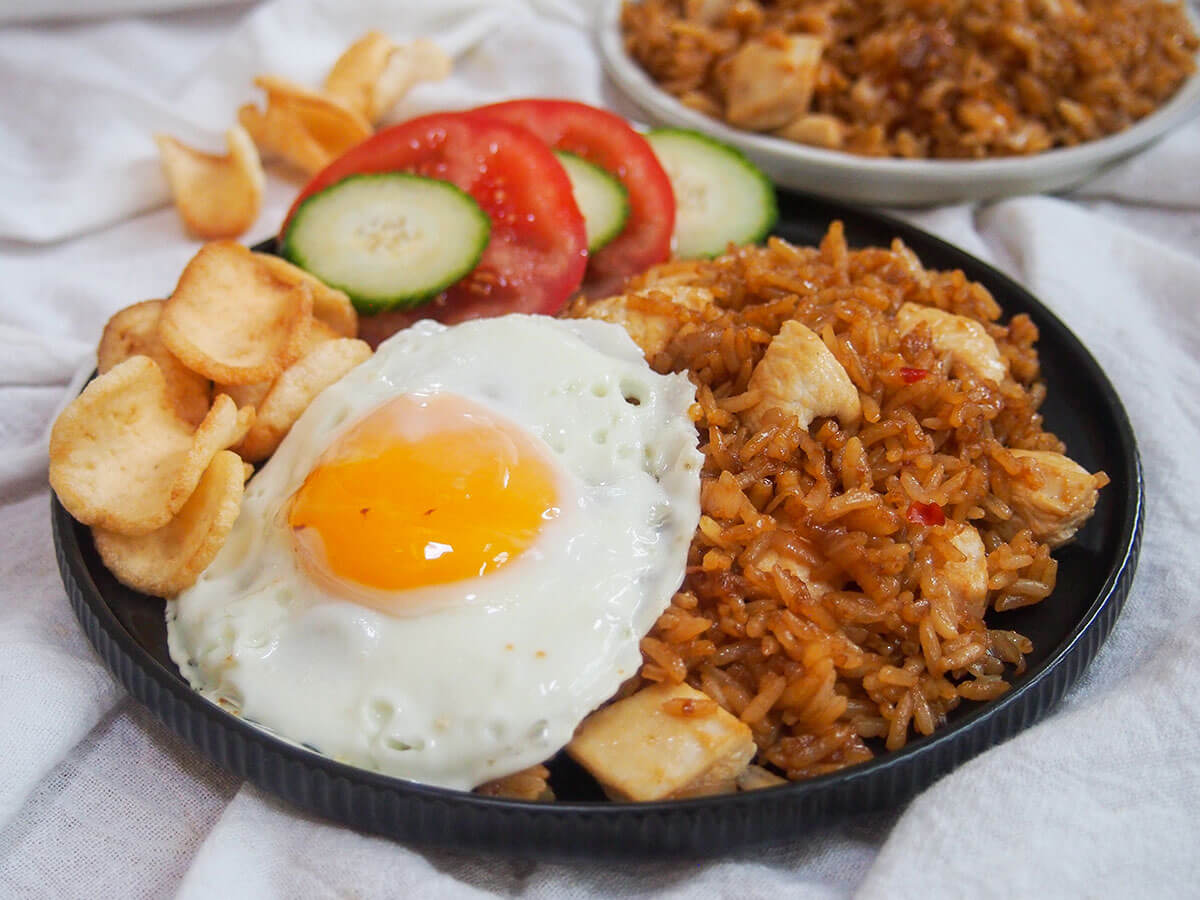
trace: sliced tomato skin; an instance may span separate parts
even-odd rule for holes
[[[625,185],[629,193],[630,216],[623,232],[589,259],[586,288],[589,294],[598,295],[618,289],[625,279],[669,258],[674,224],[676,203],[668,176],[648,142],[622,118],[612,112],[574,101],[550,99],[522,99],[476,108],[477,113],[510,121],[529,129],[553,148],[574,153],[611,172]]]
[[[304,198],[354,174],[402,171],[450,181],[471,195],[492,220],[491,239],[473,273],[414,310],[361,318],[359,331],[374,343],[412,322],[429,317],[446,323],[516,312],[551,314],[558,312],[581,283],[588,259],[584,221],[575,203],[569,178],[543,140],[518,125],[498,118],[467,112],[427,115],[384,129],[329,164],[306,185],[287,214],[281,234]]]

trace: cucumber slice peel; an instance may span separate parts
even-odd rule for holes
[[[307,198],[296,211],[281,239],[282,255],[326,283],[347,293],[358,311],[365,314],[413,308],[468,275],[477,265],[490,239],[491,220],[470,195],[448,182],[401,172],[352,175]]]
[[[589,253],[594,253],[617,237],[624,228],[630,213],[628,192],[624,184],[607,170],[575,154],[566,151],[554,150],[555,155],[566,171],[571,182],[576,202],[584,218]]]
[[[768,177],[739,150],[702,133],[685,129],[663,128],[650,131],[646,136],[667,173],[676,197],[675,251],[679,258],[713,257],[725,252],[728,244],[758,243],[768,235],[778,219],[778,209],[774,186]]]

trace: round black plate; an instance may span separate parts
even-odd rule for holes
[[[852,246],[887,245],[899,235],[930,268],[961,270],[990,289],[1007,314],[1029,313],[1041,331],[1039,350],[1050,397],[1043,408],[1048,426],[1066,442],[1072,457],[1091,470],[1104,469],[1111,478],[1093,517],[1074,542],[1059,551],[1058,587],[1051,598],[1039,605],[992,618],[992,623],[1028,634],[1035,646],[1026,672],[1002,698],[985,704],[963,704],[937,734],[912,741],[902,750],[831,775],[761,791],[685,801],[638,804],[605,803],[593,783],[560,754],[551,777],[562,801],[543,805],[495,799],[420,785],[348,766],[283,741],[221,710],[190,689],[168,658],[162,602],[119,586],[98,559],[88,529],[75,523],[55,499],[51,505],[58,563],[70,600],[91,642],[128,690],[171,728],[224,768],[302,808],[353,827],[420,844],[538,856],[596,855],[710,854],[751,844],[788,841],[835,817],[895,806],[972,756],[1029,726],[1057,701],[1091,661],[1118,616],[1133,577],[1139,545],[1143,495],[1141,471],[1134,436],[1119,399],[1098,364],[1066,327],[1019,285],[975,258],[905,223],[810,196],[781,191],[779,235],[795,243],[816,244],[832,219],[841,218]]]

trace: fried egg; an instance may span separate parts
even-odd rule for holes
[[[371,358],[317,397],[249,485],[235,526],[217,557],[195,585],[167,604],[169,650],[186,679],[206,697],[274,733],[344,762],[432,785],[466,789],[541,762],[565,745],[580,722],[640,667],[639,644],[682,581],[690,542],[699,517],[700,454],[689,410],[695,391],[685,376],[653,373],[623,329],[606,322],[512,315],[451,326],[425,321],[387,340]]]

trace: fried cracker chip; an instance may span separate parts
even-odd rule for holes
[[[191,586],[217,555],[237,517],[243,496],[244,464],[237,454],[224,449],[213,457],[188,500],[163,527],[142,536],[128,536],[97,527],[93,531],[96,548],[108,569],[125,585],[151,595],[170,597]]]
[[[242,126],[235,126],[226,133],[228,153],[222,156],[198,151],[167,135],[155,135],[163,169],[178,211],[189,233],[204,239],[230,238],[240,235],[252,226],[259,213],[265,180],[262,164],[250,135]]]
[[[215,385],[216,392],[227,394],[239,407],[246,406],[259,407],[277,379],[242,385]],[[327,325],[318,319],[313,319],[301,353],[301,358],[309,353],[321,343],[338,339],[340,335]]]
[[[312,291],[306,283],[279,278],[257,255],[233,241],[206,244],[186,266],[175,289],[162,311],[158,332],[167,348],[187,367],[221,384],[246,384],[273,379],[301,355],[312,320]]]
[[[223,394],[227,395],[240,407],[248,406],[257,409],[275,381],[269,380],[245,385],[215,385],[214,389],[218,395]]]
[[[244,459],[257,462],[271,455],[295,422],[319,393],[371,356],[371,349],[365,342],[353,339],[340,338],[321,343],[277,379],[258,407],[255,422],[237,449]]]
[[[335,63],[325,82],[325,92],[361,114],[372,124],[377,124],[418,82],[442,80],[450,74],[452,62],[449,56],[435,44],[425,39],[419,39],[405,45],[398,45],[379,31],[370,31],[348,48]]]
[[[386,66],[379,78],[372,95],[372,104],[368,118],[373,122],[380,120],[418,83],[424,81],[442,81],[452,73],[452,58],[439,47],[428,39],[418,39],[408,44],[395,47],[389,55]]]
[[[238,108],[238,121],[252,136],[263,155],[282,159],[289,165],[310,176],[321,170],[334,156],[307,133],[302,122],[294,115],[279,107],[268,106],[264,112],[251,103]]]
[[[96,378],[59,416],[51,431],[49,480],[64,507],[80,522],[125,535],[144,535],[163,527],[186,503],[213,457],[221,450],[241,442],[254,418],[253,408],[238,409],[229,397],[219,396],[195,432],[178,417],[173,410],[163,374],[155,362],[147,356],[133,356]]]
[[[358,322],[357,313],[347,294],[327,285],[319,279],[283,258],[269,254],[255,254],[275,275],[286,281],[307,284],[312,291],[314,319],[325,324],[339,336],[352,338],[357,336]]]
[[[181,419],[194,427],[203,420],[211,405],[212,386],[209,380],[185,367],[165,346],[158,335],[158,325],[164,301],[150,300],[124,308],[111,317],[102,334],[97,352],[99,373],[104,374],[118,364],[135,355],[149,356],[158,366],[164,376],[172,407]]]
[[[309,175],[314,174],[345,151],[369,137],[372,132],[369,122],[358,112],[346,106],[339,100],[314,92],[275,76],[258,76],[254,82],[268,94],[265,111],[249,103],[238,110],[238,121],[252,137],[260,152],[265,155],[279,158]]]

